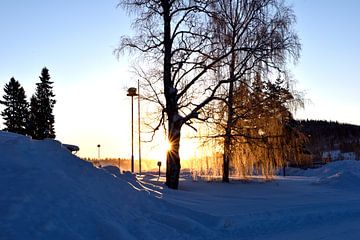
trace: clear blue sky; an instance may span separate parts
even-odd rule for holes
[[[117,45],[121,35],[128,34],[130,30],[129,19],[123,10],[116,8],[117,0],[2,0],[0,6],[0,89],[14,76],[24,86],[28,97],[32,95],[42,67],[48,67],[53,80],[57,103],[55,107],[55,114],[57,138],[61,141],[80,145],[82,156],[96,157],[97,153],[96,146],[99,142],[102,146],[102,156],[114,157],[129,156],[130,122],[130,103],[125,90],[135,82],[129,71],[129,64],[125,56],[118,61],[112,52]],[[295,115],[300,118],[323,119],[360,124],[360,94],[358,94],[360,87],[358,72],[360,68],[360,34],[359,30],[360,16],[360,0],[288,0],[287,2],[293,5],[297,19],[296,29],[301,39],[303,50],[298,64],[291,67],[293,76],[297,81],[297,88],[304,91],[306,99],[310,100],[305,109]]]
[[[333,0],[294,0],[289,1],[294,7],[295,12],[297,16],[297,23],[296,28],[301,39],[302,45],[302,52],[300,60],[293,70],[293,75],[298,82],[298,87],[306,92],[306,98],[312,102],[307,104],[305,110],[298,112],[297,116],[301,118],[334,120],[356,124],[360,124],[360,79],[358,71],[360,68],[360,33],[359,29],[360,19],[359,8],[360,10],[360,1],[354,0],[347,0],[343,1]]]

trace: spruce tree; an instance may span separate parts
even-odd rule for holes
[[[39,105],[35,95],[32,95],[31,99],[30,97],[30,106],[29,117],[28,130],[28,134],[32,136],[33,138],[38,139],[37,132],[38,134],[37,125],[37,117],[39,110]]]
[[[54,98],[55,96],[52,89],[52,84],[54,83],[50,81],[49,71],[45,66],[42,70],[40,78],[40,82],[36,84],[37,86],[35,94],[31,100],[31,106],[30,114],[32,123],[31,130],[33,133],[33,138],[38,139],[51,138],[55,138],[55,133],[54,124],[55,122],[53,113],[53,109],[56,102]]]
[[[4,130],[7,131],[27,135],[28,114],[28,102],[27,102],[24,88],[21,86],[19,82],[12,77],[9,82],[4,88],[5,94],[2,101],[0,101],[1,104],[5,105],[5,109],[1,113],[2,116],[5,122],[4,123],[5,127]]]

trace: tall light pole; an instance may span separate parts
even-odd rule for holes
[[[141,174],[141,135],[140,118],[140,84],[138,79],[138,144],[139,158],[138,156],[139,160],[139,174]]]
[[[131,97],[131,137],[132,135],[131,146],[132,150],[131,155],[131,172],[134,172],[134,137],[133,120],[133,98],[134,96],[138,96],[136,88],[131,87],[131,88],[128,89],[128,94],[126,95]]]

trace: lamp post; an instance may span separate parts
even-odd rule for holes
[[[139,161],[139,174],[141,174],[141,132],[140,115],[140,82],[138,79],[138,145],[139,157],[138,155]]]
[[[132,150],[131,155],[131,172],[134,172],[134,135],[133,116],[133,98],[134,96],[138,96],[137,91],[137,89],[133,87],[132,87],[128,89],[128,94],[126,95],[131,97],[131,138],[132,136],[131,145]]]
[[[99,144],[97,145],[98,151],[98,158],[100,161],[100,149],[101,145]]]
[[[159,179],[161,175],[161,167],[162,163],[163,162],[159,161],[158,160],[157,165],[159,169],[159,173],[158,171]]]

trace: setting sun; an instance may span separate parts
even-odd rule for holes
[[[168,140],[163,138],[164,137],[160,137],[157,139],[153,141],[155,142],[144,144],[141,146],[144,148],[144,152],[146,152],[146,158],[149,159],[162,162],[162,166],[165,167],[166,165],[166,156],[167,152],[172,150],[172,145]],[[186,161],[196,156],[197,148],[197,143],[188,139],[184,138],[185,139],[181,139],[180,150],[180,155],[181,161]]]
[[[165,141],[164,148],[164,152],[166,153],[172,149],[172,145],[169,141]]]

